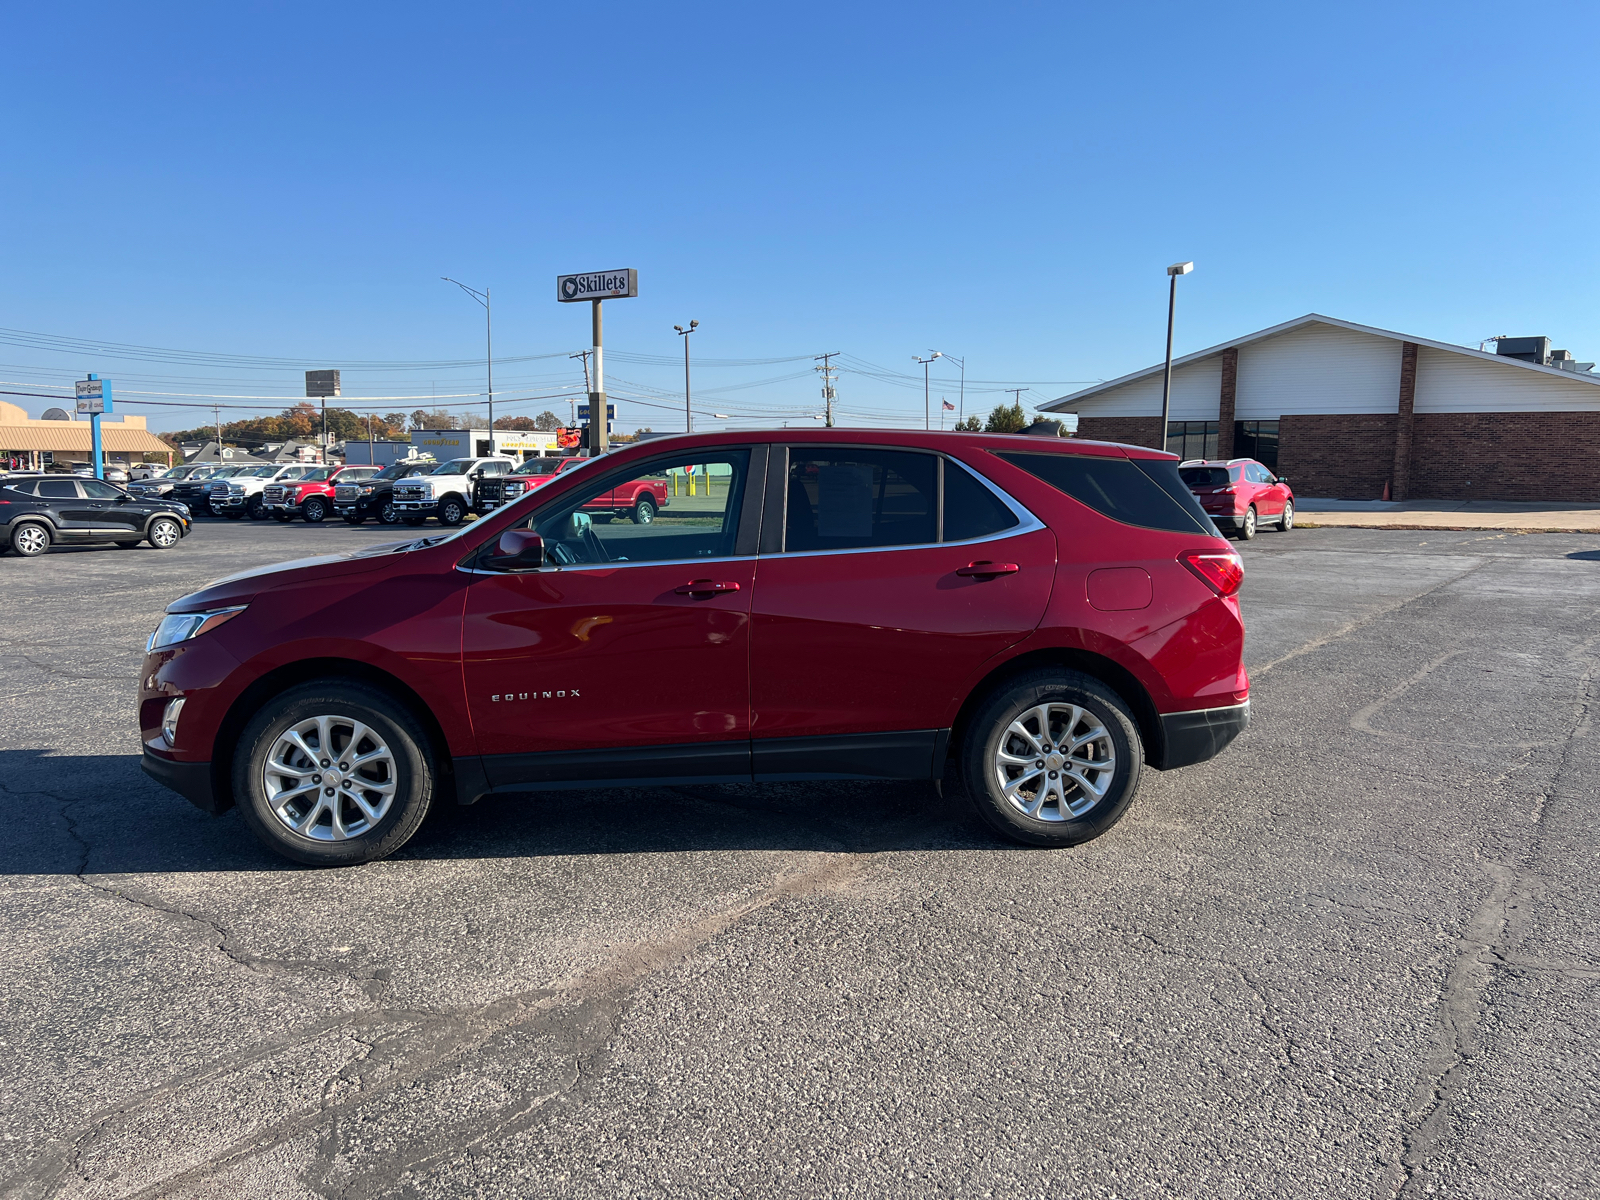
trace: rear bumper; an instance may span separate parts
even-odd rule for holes
[[[1207,514],[1218,529],[1225,532],[1230,531],[1236,531],[1239,527],[1242,520],[1242,515],[1227,513],[1214,513],[1208,512]]]
[[[1153,765],[1164,770],[1196,764],[1213,758],[1246,729],[1250,721],[1250,702],[1239,705],[1162,715],[1165,749],[1162,762]]]
[[[158,756],[147,745],[142,754],[142,770],[153,779],[181,795],[203,811],[217,815],[231,806],[231,802],[217,798],[213,783],[211,762],[180,762]]]

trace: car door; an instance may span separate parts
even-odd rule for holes
[[[1283,507],[1283,490],[1275,486],[1274,477],[1260,463],[1252,462],[1246,465],[1246,477],[1254,485],[1252,498],[1259,515],[1280,515]]]
[[[79,480],[68,478],[52,478],[39,481],[35,495],[48,506],[47,511],[62,532],[77,535],[86,535],[102,527],[101,515],[81,489]]]
[[[142,505],[131,499],[119,488],[96,479],[78,480],[78,487],[83,492],[86,511],[91,526],[96,529],[126,532],[142,537],[145,513]]]
[[[1038,627],[1049,599],[1056,558],[1055,537],[1039,521],[960,462],[932,452],[836,444],[775,449],[763,521],[762,554],[751,618],[752,747],[756,779],[874,775],[886,777],[928,777],[962,689],[985,662]]]
[[[719,449],[711,457],[732,469],[736,486],[648,524],[596,523],[583,509],[617,486],[682,463],[670,455],[618,472],[593,467],[595,477],[537,509],[523,524],[545,539],[546,566],[520,573],[486,571],[479,556],[466,604],[463,638],[464,676],[473,725],[491,784],[527,788],[571,779],[749,779],[749,611],[755,572],[755,514],[746,510],[752,460],[759,475],[766,447]]]

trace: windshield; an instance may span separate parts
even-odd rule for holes
[[[332,475],[334,469],[330,467],[325,467],[316,470],[302,477],[304,481],[311,482],[319,482],[328,480]]]
[[[1229,481],[1229,473],[1227,467],[1189,467],[1180,469],[1179,474],[1184,484],[1190,488],[1205,487],[1218,487],[1227,485]]]
[[[266,478],[275,476],[278,472],[278,468],[267,466],[269,467],[259,467],[251,469],[243,473],[244,477]]]
[[[521,476],[535,476],[552,474],[560,470],[562,464],[568,460],[560,458],[534,458],[526,461],[510,473]]]
[[[476,460],[468,458],[467,459],[451,460],[441,463],[428,474],[432,475],[459,475],[466,474]]]
[[[417,464],[415,459],[400,459],[390,464],[377,474],[376,479],[391,480],[403,477],[415,469]]]

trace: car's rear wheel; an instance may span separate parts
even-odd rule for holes
[[[438,503],[437,514],[440,523],[447,526],[459,525],[466,516],[466,507],[461,500],[455,497],[447,497]]]
[[[432,803],[436,773],[426,734],[409,711],[367,684],[334,679],[303,684],[266,703],[241,733],[233,764],[233,789],[244,819],[262,843],[294,861],[319,866],[351,865],[383,858],[400,848],[418,830]]]
[[[306,500],[302,508],[302,515],[304,520],[309,523],[322,523],[328,515],[328,506],[326,501],[319,497],[312,497]]]
[[[1278,527],[1280,531],[1287,532],[1293,528],[1295,515],[1293,501],[1286,502],[1286,503],[1278,523]]]
[[[26,521],[13,527],[10,537],[10,547],[18,554],[25,557],[34,557],[42,554],[49,548],[52,539],[49,529],[38,522]]]
[[[176,521],[167,517],[158,517],[147,529],[147,538],[154,549],[170,549],[178,543],[182,536],[182,530]]]
[[[1135,796],[1144,759],[1139,729],[1125,701],[1101,681],[1083,673],[1063,669],[1031,672],[1007,683],[981,703],[966,726],[960,758],[966,787],[983,819],[1007,837],[1029,844],[1055,847],[1076,845],[1101,835],[1119,820]]]
[[[656,514],[656,505],[650,497],[640,497],[633,508],[632,519],[637,524],[646,525],[652,522]]]
[[[1248,507],[1245,513],[1240,519],[1238,526],[1239,540],[1253,540],[1256,536],[1258,529],[1258,514],[1254,505]]]

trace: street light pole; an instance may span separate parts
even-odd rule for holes
[[[690,360],[689,335],[696,331],[698,324],[698,320],[691,320],[687,329],[682,326],[674,326],[675,332],[684,338],[685,362],[685,402],[686,432],[692,433],[692,415],[690,405],[691,392],[690,381]]]
[[[492,362],[492,323],[491,288],[481,292],[449,277],[440,277],[445,281],[453,283],[480,303],[486,309],[486,357],[488,400],[488,421],[490,436],[490,452],[494,453],[494,428]]]
[[[1166,269],[1170,281],[1169,298],[1169,313],[1163,386],[1160,436],[1161,444],[1158,448],[1166,451],[1169,439],[1171,378],[1176,289],[1177,277],[1193,272],[1194,265],[1193,261],[1173,264]]]
[[[925,382],[925,430],[931,430],[931,413],[929,401],[929,364],[936,359],[943,357],[942,353],[937,351],[930,351],[930,357],[925,359],[918,356],[913,356],[913,361],[919,363],[924,366]]]

